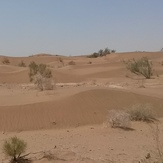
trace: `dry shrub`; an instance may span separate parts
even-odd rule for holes
[[[43,89],[46,90],[53,90],[55,86],[55,84],[53,80],[48,78],[44,78],[43,85]]]
[[[138,121],[153,122],[151,121],[155,120],[154,113],[153,113],[151,105],[147,104],[135,104],[137,105],[133,105],[130,110],[128,108],[128,112],[130,115],[130,119],[133,121]]]
[[[5,56],[2,60],[2,63],[5,64],[9,64],[10,62],[8,58],[6,57]]]
[[[46,153],[45,151],[42,158],[45,158],[49,161],[55,161],[53,162],[64,161],[65,163],[66,160],[58,157],[57,154],[50,151],[47,151]]]
[[[44,64],[36,64],[34,61],[29,64],[29,68],[30,72],[29,71],[29,76],[31,83],[33,80],[35,75],[39,74],[46,78],[51,78],[52,77],[52,73],[50,69],[46,67],[48,66]]]
[[[36,85],[38,89],[42,91],[43,90],[52,90],[54,86],[54,83],[52,79],[52,73],[50,69],[46,67],[48,66],[44,64],[36,64],[35,62],[31,62],[29,66],[29,71],[30,69],[29,76],[31,82],[34,82],[35,86]]]
[[[71,61],[67,64],[71,65],[75,65],[77,64],[73,61]]]
[[[43,158],[45,158],[49,160],[49,161],[53,160],[57,160],[57,157],[52,153],[48,152],[44,152]]]
[[[35,75],[33,80],[34,82],[34,83],[40,91],[47,90],[53,90],[54,88],[54,83],[52,79],[50,78],[43,77],[42,75],[38,73],[38,74]]]
[[[129,114],[123,111],[116,110],[112,110],[110,111],[109,112],[109,122],[111,126],[111,127],[116,128],[122,128],[126,129],[131,127],[130,116]]]
[[[20,67],[26,67],[26,66],[23,60],[17,65]]]
[[[58,62],[62,64],[62,66],[64,66],[64,62],[62,58],[60,56],[58,59]]]

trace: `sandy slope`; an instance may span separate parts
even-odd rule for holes
[[[72,95],[61,98],[54,100],[55,96],[49,98],[49,101],[39,102],[29,104],[25,104],[9,106],[0,106],[0,112],[1,110],[0,119],[0,131],[17,131],[30,130],[51,128],[70,127],[75,127],[90,124],[100,124],[107,120],[107,116],[108,110],[115,109],[123,109],[124,107],[128,107],[140,103],[148,103],[154,106],[156,113],[161,117],[163,114],[162,110],[163,102],[162,98],[158,98],[147,96],[139,95],[132,93],[115,90],[103,89],[93,89],[85,91],[82,91],[82,89],[78,89],[79,92]]]
[[[163,139],[163,131],[160,129],[163,127],[161,119],[158,125],[158,130],[156,124],[152,124],[137,122],[132,123],[133,130],[127,131],[120,129],[115,129],[108,127],[107,128],[103,125],[94,125],[82,127],[68,129],[58,130],[48,130],[32,131],[15,133],[10,133],[0,134],[1,139],[0,148],[2,147],[2,144],[5,139],[15,135],[27,141],[28,147],[26,153],[31,153],[26,157],[32,159],[36,163],[65,163],[63,162],[72,163],[140,163],[138,162],[144,163],[144,161],[155,163],[154,162],[159,159],[158,151],[157,142],[155,138],[158,134],[159,138],[160,145],[162,145]],[[7,163],[8,160],[2,152],[0,152],[0,162]],[[49,153],[51,157],[51,160],[48,160]],[[150,154],[150,158],[146,159],[149,154]],[[43,158],[43,157],[47,155],[47,158]]]

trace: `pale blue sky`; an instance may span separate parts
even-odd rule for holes
[[[0,0],[0,55],[19,56],[26,56],[38,53],[46,53],[66,55],[80,55],[89,54],[102,48],[108,47],[108,48],[117,50],[118,52],[127,51],[159,51],[163,46],[163,0]]]

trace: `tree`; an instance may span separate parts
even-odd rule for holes
[[[94,58],[106,56],[107,55],[112,53],[110,52],[115,52],[115,50],[111,50],[107,48],[103,49],[105,50],[100,49],[98,52],[95,52],[87,57],[92,58]]]
[[[98,53],[100,55],[98,56],[103,56],[103,50],[101,48]]]
[[[117,51],[115,50],[111,50],[111,53],[115,53]]]
[[[103,54],[104,56],[111,53],[110,50],[111,49],[105,48]]]
[[[137,75],[141,74],[142,75],[147,79],[150,79],[153,74],[153,68],[152,61],[151,63],[147,57],[144,57],[138,60],[132,59],[134,60],[130,60],[126,63],[127,65],[127,69],[131,71],[131,72],[136,74]]]

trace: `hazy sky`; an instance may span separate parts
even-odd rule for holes
[[[46,53],[68,55],[77,55],[88,54],[97,51],[106,47],[120,51],[159,51],[163,46],[163,0],[0,0],[0,55],[21,56],[26,56],[38,53]]]

